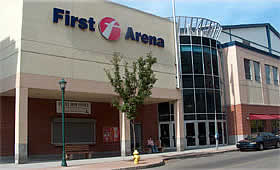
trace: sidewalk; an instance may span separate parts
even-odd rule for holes
[[[123,158],[122,157],[100,158],[93,159],[77,160],[73,160],[67,161],[68,167],[60,167],[61,162],[59,161],[52,162],[34,163],[23,164],[19,165],[9,164],[0,164],[0,169],[24,169],[37,170],[35,169],[42,170],[59,170],[70,169],[76,170],[80,169],[85,170],[89,169],[108,170],[114,169],[115,170],[141,169],[159,166],[164,165],[166,161],[173,159],[178,159],[183,158],[204,156],[206,155],[226,152],[238,150],[234,145],[227,146],[220,146],[218,150],[214,148],[197,149],[193,150],[188,150],[181,152],[172,152],[152,154],[140,155],[141,157],[139,164],[137,166],[133,164],[132,156],[127,157]]]

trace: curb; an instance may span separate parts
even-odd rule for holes
[[[142,169],[146,169],[150,168],[159,167],[165,165],[165,161],[163,160],[162,160],[158,163],[156,163],[147,165],[132,167],[121,168],[111,169],[114,170],[129,170]]]
[[[166,162],[170,160],[181,159],[192,158],[196,157],[196,158],[204,156],[212,155],[217,154],[222,154],[222,153],[238,151],[238,149],[229,149],[231,150],[226,150],[210,152],[194,153],[178,155],[171,156],[167,158],[164,158],[158,163],[151,164],[147,165],[131,167],[121,168],[115,168],[111,170],[129,170],[142,169],[146,169],[150,168],[159,167],[165,165],[165,161]]]

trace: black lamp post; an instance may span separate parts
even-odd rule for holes
[[[65,136],[64,132],[65,134],[64,130],[65,126],[64,128],[64,95],[67,82],[62,78],[59,82],[60,88],[62,92],[62,145],[63,149],[62,156],[62,161],[61,166],[62,166],[66,167],[67,165],[65,157]]]

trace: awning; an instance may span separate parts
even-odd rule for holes
[[[280,114],[275,115],[269,114],[250,114],[250,120],[280,120]]]

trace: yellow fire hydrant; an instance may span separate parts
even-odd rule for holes
[[[136,149],[133,153],[133,158],[135,166],[136,165],[139,163],[140,159],[139,153]]]

